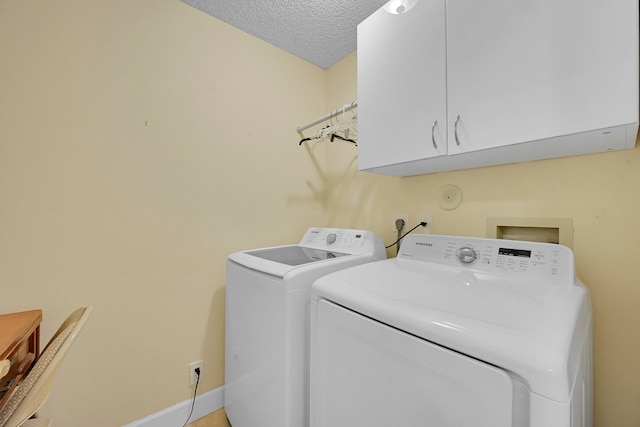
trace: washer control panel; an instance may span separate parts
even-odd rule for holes
[[[324,228],[309,228],[298,245],[318,249],[324,249],[352,254],[366,253],[370,253],[375,250],[380,251],[380,249],[384,250],[384,245],[381,239],[372,232],[365,230],[342,229]]]
[[[543,276],[547,277],[573,281],[574,271],[573,255],[570,249],[560,245],[548,243],[529,242],[494,239],[470,238],[465,237],[413,234],[405,237],[398,255],[398,259],[409,259],[459,267],[495,273],[511,273],[525,275]]]

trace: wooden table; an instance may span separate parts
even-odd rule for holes
[[[0,409],[5,404],[13,390],[26,375],[32,367],[34,361],[40,352],[40,324],[42,320],[42,310],[32,310],[23,312],[0,315]]]

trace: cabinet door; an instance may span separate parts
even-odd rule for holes
[[[359,126],[358,145],[359,169],[367,169],[446,154],[446,79],[445,0],[400,0],[390,2],[373,14],[358,26],[358,116]]]
[[[485,149],[636,122],[638,113],[637,51],[638,47],[637,20],[638,0],[561,0],[448,0],[447,9],[449,154]]]

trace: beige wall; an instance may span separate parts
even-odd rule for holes
[[[308,226],[325,223],[324,195],[314,190],[321,187],[321,177],[313,161],[298,144],[297,126],[325,114],[325,71],[174,0],[78,0],[40,1],[2,0],[0,10],[0,313],[41,307],[44,311],[42,339],[45,343],[63,318],[79,305],[94,304],[94,313],[62,369],[53,395],[41,413],[53,417],[55,426],[117,427],[188,399],[193,391],[188,385],[188,362],[205,359],[205,378],[199,390],[203,392],[223,385],[224,263],[230,251],[297,241]]]
[[[335,225],[371,228],[380,233],[388,243],[393,242],[394,232],[390,229],[392,215],[397,212],[408,212],[416,224],[420,213],[433,213],[433,233],[452,235],[485,236],[487,217],[545,217],[574,218],[574,250],[578,275],[591,291],[594,309],[595,427],[627,427],[640,425],[640,296],[640,276],[635,256],[640,239],[640,147],[632,150],[404,178],[388,177],[356,172],[356,153],[353,147],[334,143],[327,151],[327,173],[330,178],[327,185],[329,215]],[[328,105],[340,105],[356,97],[356,55],[352,54],[328,71]],[[463,202],[456,210],[446,211],[438,206],[438,189],[447,184],[456,184],[463,191]]]
[[[325,72],[175,0],[108,1],[62,0],[56,2],[5,0],[0,3],[0,131],[0,313],[40,307],[44,310],[43,338],[44,342],[68,313],[79,305],[94,304],[95,312],[60,373],[54,393],[42,411],[58,425],[112,427],[136,420],[189,398],[187,363],[205,359],[204,393],[223,384],[224,261],[231,251],[295,241],[311,225],[371,228],[389,242],[395,237],[389,227],[392,212],[432,213],[434,233],[484,236],[487,216],[573,217],[578,274],[592,291],[595,311],[595,427],[623,427],[640,424],[640,385],[639,349],[640,289],[632,258],[640,230],[636,218],[640,212],[640,151],[636,150],[398,179],[357,172],[356,150],[348,144],[324,144],[311,153],[297,145],[296,126],[324,114],[327,110],[356,99],[355,54]],[[456,183],[465,194],[461,207],[445,212],[437,206],[437,188]]]

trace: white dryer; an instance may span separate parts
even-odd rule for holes
[[[575,277],[573,254],[568,248],[553,244],[430,235],[410,235],[405,238],[397,258],[372,263],[324,276],[313,284],[311,315],[311,374],[310,427],[418,427],[592,427],[592,310],[588,289]]]
[[[233,427],[303,427],[308,425],[308,397],[310,293],[312,283],[323,275],[353,266],[387,258],[382,240],[369,231],[341,229],[310,228],[298,244],[259,249],[235,253],[229,256],[226,267],[225,411]]]

